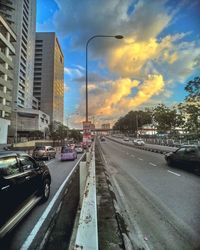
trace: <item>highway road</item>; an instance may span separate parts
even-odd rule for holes
[[[51,161],[46,162],[49,168],[51,175],[52,179],[51,188],[51,193],[48,201],[42,204],[38,204],[21,222],[14,230],[9,236],[3,244],[3,248],[1,245],[0,249],[5,250],[15,250],[20,249],[26,240],[32,230],[49,204],[58,190],[61,185],[69,174],[73,167],[81,156],[83,155],[81,154],[78,155],[78,159],[74,161],[69,161],[61,162],[59,158],[59,154],[58,154],[55,159],[49,160]],[[44,226],[48,227],[47,226],[44,222]],[[42,229],[45,231],[46,229],[47,228]]]
[[[110,177],[111,182],[117,198],[117,203],[129,231],[129,238],[132,245],[139,248],[150,249],[168,249],[172,250],[195,249],[200,249],[200,178],[194,174],[185,171],[180,168],[170,168],[165,164],[164,156],[160,154],[129,147],[107,139],[100,144]]]

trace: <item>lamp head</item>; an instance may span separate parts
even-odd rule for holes
[[[115,38],[118,39],[122,39],[125,38],[121,35],[116,35]]]

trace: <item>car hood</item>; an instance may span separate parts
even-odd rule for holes
[[[173,153],[174,152],[169,152],[164,154],[166,155],[164,156],[168,157],[172,155]]]

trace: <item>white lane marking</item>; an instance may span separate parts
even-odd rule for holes
[[[180,177],[181,175],[169,170],[168,171],[168,172]]]
[[[137,158],[142,161],[144,160],[141,158]]]
[[[42,225],[46,219],[51,210],[60,194],[62,191],[65,185],[73,173],[77,166],[80,162],[85,154],[83,154],[82,157],[81,156],[78,162],[77,162],[69,174],[60,187],[50,202],[41,216],[32,230],[29,235],[24,242],[20,249],[21,250],[28,250],[37,234],[39,231]]]
[[[134,157],[136,156],[132,154],[131,156]]]
[[[157,165],[151,162],[148,163],[153,166],[157,166]]]
[[[52,160],[48,162],[49,161],[45,161],[46,164],[49,165],[53,163],[58,160],[60,159],[56,158]]]

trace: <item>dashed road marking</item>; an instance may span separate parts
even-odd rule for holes
[[[142,161],[144,160],[141,158],[137,158]]]
[[[168,170],[168,172],[180,177],[181,175],[172,171]]]
[[[151,162],[148,163],[153,166],[157,166],[157,165]]]

